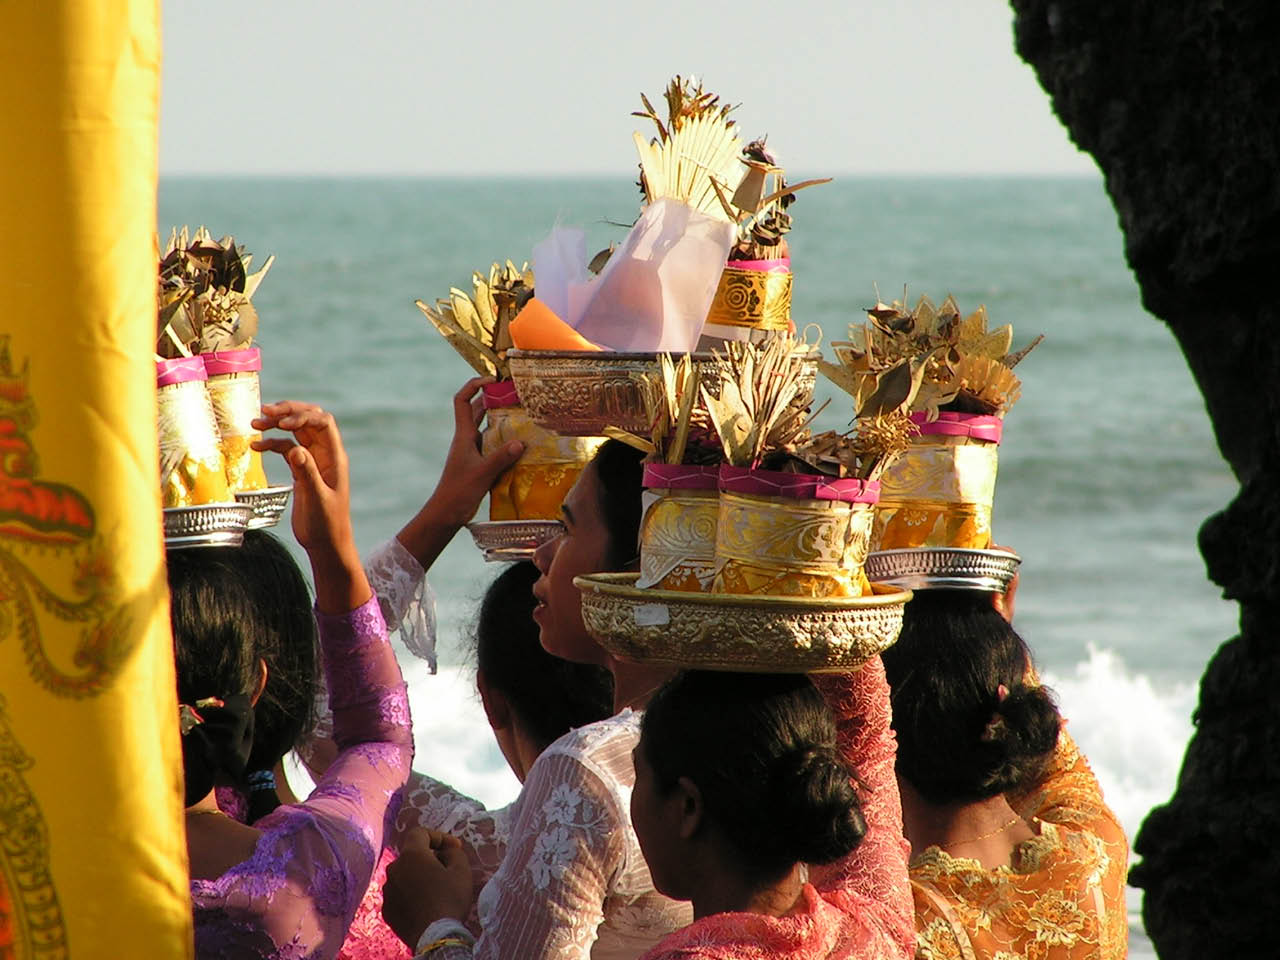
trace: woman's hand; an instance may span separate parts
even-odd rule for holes
[[[334,417],[317,406],[293,401],[263,405],[262,416],[251,421],[257,430],[279,429],[292,433],[293,437],[266,437],[252,442],[253,449],[281,453],[293,476],[292,529],[297,540],[310,556],[315,577],[317,607],[324,613],[344,613],[361,605],[371,594],[356,550],[350,516],[350,493],[348,459]]]
[[[400,542],[427,570],[462,525],[470,521],[497,478],[517,461],[524,451],[524,444],[514,440],[487,455],[481,453],[479,424],[485,413],[479,393],[484,384],[494,382],[488,376],[468,380],[453,398],[455,431],[437,487],[420,511],[397,535]]]
[[[446,917],[462,921],[470,910],[473,884],[470,866],[461,841],[454,836],[418,827],[407,831],[401,839],[399,857],[389,864],[384,888],[383,917],[399,938],[413,950],[422,934],[431,923]]]
[[[499,476],[518,460],[524,449],[522,442],[514,441],[486,456],[481,453],[479,424],[485,414],[480,392],[485,384],[494,382],[490,377],[479,377],[468,380],[453,398],[455,430],[440,479],[429,502],[434,502],[439,519],[461,526],[471,520],[483,499]]]

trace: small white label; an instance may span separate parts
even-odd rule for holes
[[[634,608],[634,621],[639,626],[658,626],[667,625],[670,621],[668,605],[653,603],[640,605]]]

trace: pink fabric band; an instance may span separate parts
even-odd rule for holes
[[[719,485],[722,492],[739,493],[752,495],[839,501],[849,503],[877,503],[880,492],[880,481],[866,481],[859,479],[835,479],[817,475],[796,474],[721,465],[719,475]]]
[[[720,467],[714,466],[680,465],[672,464],[645,464],[643,474],[643,487],[651,489],[694,489],[713,490],[718,488]]]
[[[779,258],[764,260],[731,260],[726,262],[726,268],[760,272],[776,272],[781,273],[790,272],[790,258]]]
[[[998,444],[1001,439],[1003,427],[1003,419],[994,416],[947,412],[941,412],[936,420],[928,423],[926,412],[910,413],[910,419],[919,428],[921,435],[965,436]]]
[[[179,383],[208,379],[204,361],[199,355],[193,357],[156,361],[157,379],[157,388]]]
[[[261,371],[261,360],[259,348],[250,348],[241,350],[214,352],[201,355],[208,375],[213,376],[236,373]]]
[[[482,387],[483,405],[485,409],[493,409],[517,406],[521,403],[513,380],[504,380],[490,384],[486,384]]]

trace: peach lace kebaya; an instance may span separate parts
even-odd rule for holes
[[[1127,918],[1124,895],[1129,850],[1124,832],[1102,798],[1100,787],[1089,766],[1064,728],[1045,773],[1029,788],[1008,797],[1016,812],[1037,824],[1040,835],[1016,846],[1010,865],[987,871],[975,860],[952,857],[938,847],[930,847],[912,860],[910,870],[919,939],[917,957],[927,960],[1121,960],[1127,956]]]
[[[896,746],[890,727],[889,697],[883,665],[877,657],[854,675],[816,676],[812,680],[834,710],[842,755],[861,781],[859,792],[868,830],[862,841],[850,855],[830,865],[810,867],[810,882],[804,886],[799,904],[788,914],[777,918],[753,913],[723,913],[706,916],[660,941],[642,960],[905,960],[912,955],[915,941],[907,872],[908,845],[904,839],[899,796],[894,769]]]

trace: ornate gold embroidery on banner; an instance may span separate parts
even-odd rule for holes
[[[774,331],[790,330],[792,285],[792,274],[788,271],[776,272],[738,269],[728,265],[722,273],[707,319],[707,323]]]
[[[520,407],[493,408],[487,412],[488,424],[482,435],[482,451],[486,455],[512,440],[519,440],[525,444],[525,451],[518,462],[500,476],[491,489],[489,519],[495,521],[526,519],[556,519],[561,503],[596,450],[603,442],[603,438],[562,436],[537,426]]]
[[[710,589],[715,572],[715,548],[720,496],[716,490],[683,490],[654,489],[645,492],[645,511],[641,526],[641,574],[636,586],[690,592],[704,592]]]
[[[862,570],[869,548],[873,514],[871,505],[834,501],[765,497],[721,492],[716,544],[716,572],[712,592],[816,597],[857,596],[870,592]]]
[[[917,438],[912,445],[883,475],[872,540],[878,550],[930,546],[984,549],[990,545],[992,508],[998,461],[998,444],[968,438],[927,435]]]
[[[4,697],[0,696],[0,957],[20,957],[35,960],[61,960],[69,955],[66,932],[49,865],[48,830],[42,813],[22,774],[34,763],[16,740],[7,722]]]

